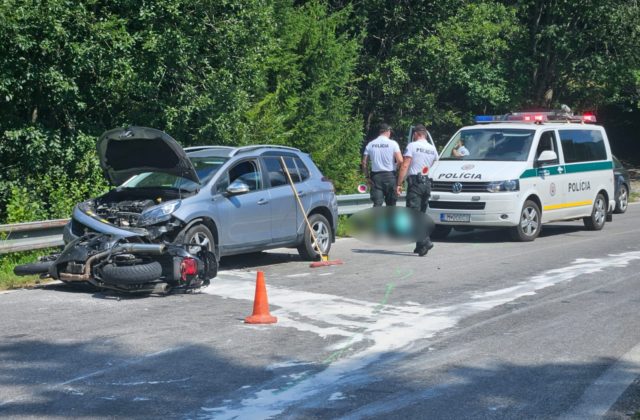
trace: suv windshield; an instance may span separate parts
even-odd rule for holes
[[[132,177],[123,183],[121,187],[130,188],[164,188],[181,189],[189,191],[194,191],[208,182],[219,169],[228,159],[223,157],[189,157],[192,163],[200,180],[200,184],[184,178],[161,172],[147,172],[141,173]]]
[[[511,129],[483,128],[481,129],[474,129],[462,130],[458,132],[445,148],[442,153],[441,160],[459,160],[516,161],[526,161],[528,156],[535,132],[534,130],[520,129]]]

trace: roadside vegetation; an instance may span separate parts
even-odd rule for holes
[[[28,2],[10,0],[0,3],[0,224],[67,216],[74,203],[106,190],[95,154],[95,141],[104,130],[132,124],[159,128],[173,135],[182,145],[271,143],[289,145],[308,151],[341,193],[352,193],[360,179],[358,164],[363,139],[371,138],[379,121],[391,123],[401,144],[409,124],[425,122],[440,146],[460,125],[471,122],[474,113],[500,113],[525,107],[555,107],[564,102],[576,110],[595,110],[610,134],[614,151],[623,150],[630,160],[640,160],[640,148],[636,133],[640,131],[640,5],[622,0],[548,3],[535,0],[477,1],[447,0],[436,2],[246,0],[216,1],[157,0],[153,2],[56,0]]]
[[[4,290],[23,287],[31,286],[42,283],[42,280],[37,276],[32,276],[18,277],[13,274],[13,269],[16,265],[28,263],[32,262],[41,256],[47,255],[55,251],[55,249],[47,249],[43,250],[22,252],[0,255],[0,290]]]

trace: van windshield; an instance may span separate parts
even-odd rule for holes
[[[474,160],[497,161],[526,161],[528,157],[532,142],[535,134],[535,130],[519,129],[507,129],[483,128],[481,129],[472,129],[462,130],[456,134],[452,140],[446,146],[441,155],[441,160]]]

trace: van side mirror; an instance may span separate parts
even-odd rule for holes
[[[553,163],[553,162],[558,160],[558,156],[555,151],[550,150],[546,150],[542,152],[541,153],[537,160],[537,164],[540,165],[548,164]]]
[[[230,195],[237,195],[246,193],[250,191],[250,189],[248,185],[242,181],[238,179],[234,181],[226,188],[226,192]]]

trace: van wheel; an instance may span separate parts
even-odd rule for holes
[[[601,230],[606,222],[607,208],[606,202],[604,197],[600,192],[596,197],[593,207],[592,211],[591,216],[583,218],[584,226],[589,230]]]
[[[511,238],[515,241],[522,242],[534,241],[538,236],[541,230],[541,212],[539,206],[534,201],[528,200],[524,204],[520,216],[520,220],[518,225],[511,228],[510,231]]]
[[[184,239],[184,244],[192,244],[195,246],[188,246],[187,250],[190,254],[195,255],[202,250],[201,246],[205,246],[207,250],[213,253],[215,252],[215,241],[211,232],[205,225],[199,224],[189,228],[185,234]]]
[[[430,235],[430,239],[432,239],[439,240],[444,239],[448,236],[452,229],[452,226],[440,225],[436,225],[433,231]]]
[[[308,220],[313,230],[322,254],[327,255],[331,247],[331,243],[332,235],[329,223],[325,217],[320,214],[314,214],[309,216]],[[297,248],[298,252],[302,259],[309,261],[319,260],[321,258],[314,245],[314,241],[307,226],[305,230],[303,241]]]

